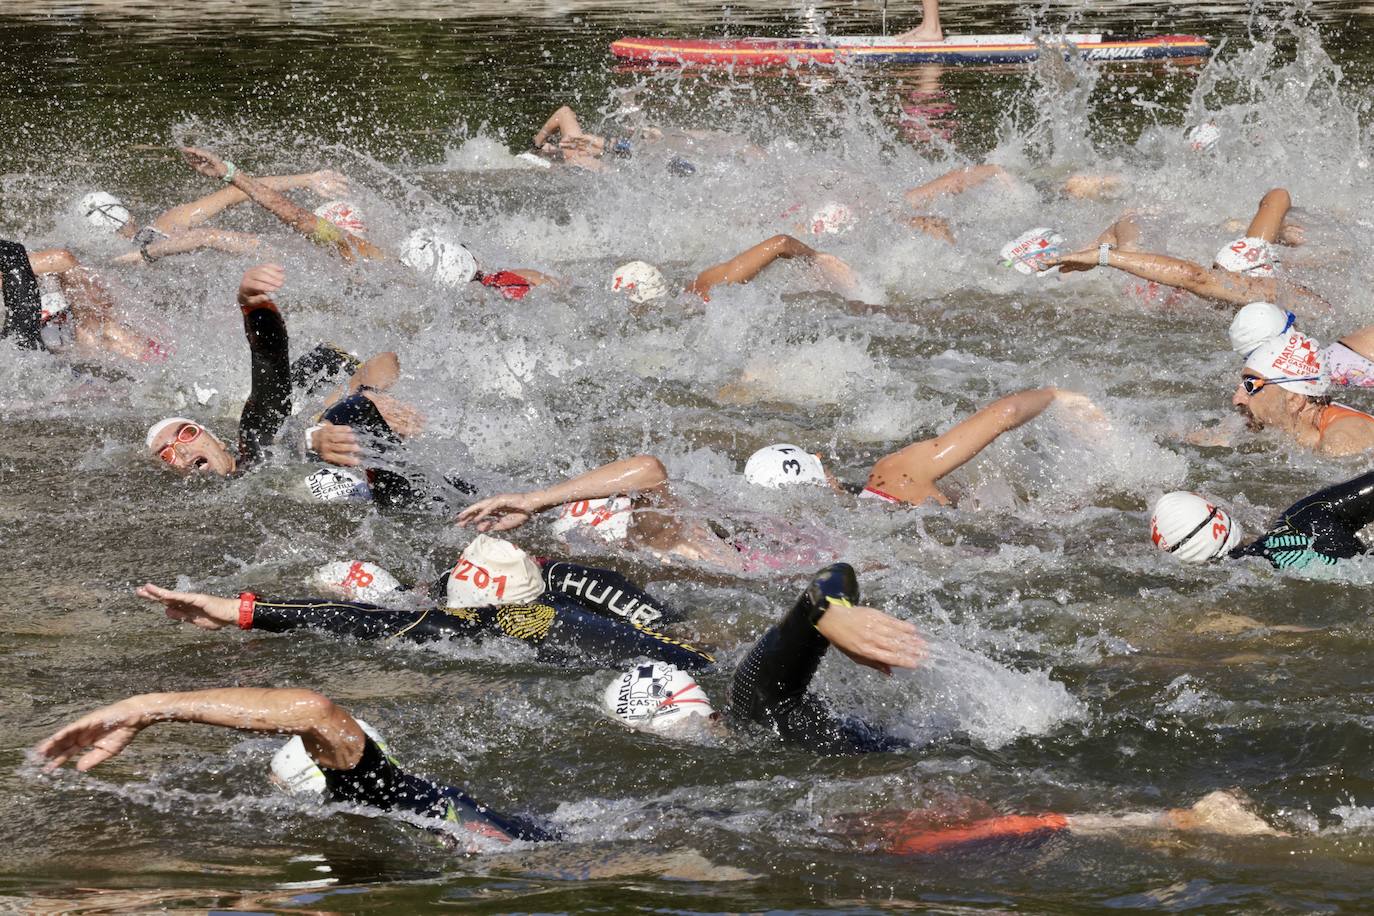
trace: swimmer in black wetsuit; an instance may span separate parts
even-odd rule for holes
[[[1196,494],[1181,492],[1168,494],[1157,503],[1152,521],[1155,545],[1187,562],[1203,562],[1225,556],[1229,558],[1262,557],[1278,569],[1301,569],[1313,564],[1329,565],[1371,552],[1371,547],[1358,536],[1359,531],[1374,520],[1374,470],[1304,497],[1282,512],[1266,534],[1244,545],[1236,546],[1242,535],[1228,513]]]
[[[163,604],[170,618],[213,630],[236,624],[239,628],[283,632],[295,629],[312,629],[360,639],[402,640],[418,643],[489,634],[506,635],[534,645],[543,661],[567,665],[586,658],[603,664],[620,664],[636,658],[658,658],[685,670],[701,670],[715,662],[710,654],[652,629],[641,620],[663,625],[681,620],[681,615],[613,571],[561,561],[545,561],[539,566],[512,545],[496,542],[518,555],[510,581],[506,604],[489,590],[473,594],[470,572],[479,568],[485,582],[493,581],[486,570],[497,571],[494,563],[464,559],[435,584],[435,604],[420,610],[392,610],[361,602],[320,598],[289,599],[261,598],[245,591],[237,599],[170,591],[147,583],[136,591],[139,596]],[[492,603],[468,607],[484,597]],[[529,587],[516,584],[522,574]]]
[[[383,393],[399,376],[399,365],[393,353],[381,353],[362,363],[333,347],[322,344],[292,365],[286,325],[270,295],[284,285],[285,273],[278,265],[262,265],[245,272],[238,293],[251,360],[251,390],[240,417],[237,455],[201,424],[183,417],[166,418],[150,427],[146,447],[163,462],[178,470],[238,476],[262,461],[290,412],[293,384],[315,391],[343,372],[351,372],[344,395],[325,410],[319,423],[306,434],[306,449],[328,463],[345,467],[363,465],[365,456],[360,439],[365,438],[379,456],[422,428],[422,421],[416,412]],[[379,468],[367,469],[374,496],[385,504],[413,500],[421,491],[403,474]],[[450,478],[448,484],[461,492],[473,492],[470,486]]]
[[[506,817],[489,810],[458,788],[407,773],[366,734],[354,717],[322,695],[306,690],[284,689],[224,688],[196,691],[135,696],[92,712],[56,732],[34,748],[51,772],[84,750],[75,767],[84,772],[124,751],[141,730],[157,722],[193,722],[249,731],[301,736],[305,749],[324,775],[328,795],[335,801],[360,803],[383,810],[407,813],[435,822],[435,828],[453,837],[453,827],[472,835],[507,843],[514,840],[543,841],[558,839],[555,832],[519,818]]]

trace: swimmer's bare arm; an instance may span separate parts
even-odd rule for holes
[[[258,251],[262,241],[252,234],[228,230],[199,228],[187,230],[170,238],[154,241],[139,251],[130,252],[113,259],[112,263],[136,265],[159,260],[163,258],[206,248],[232,253],[246,253]]]
[[[1276,188],[1269,191],[1263,196],[1251,221],[1246,230],[1246,237],[1257,237],[1271,243],[1276,241],[1282,229],[1285,218],[1291,206],[1291,196],[1284,188]]]
[[[224,210],[250,200],[249,196],[237,187],[227,187],[200,198],[164,211],[151,223],[152,227],[170,236],[195,228]],[[340,173],[330,170],[320,170],[315,172],[284,176],[261,176],[254,180],[276,192],[309,187],[323,198],[340,196],[348,191],[348,179]]]
[[[633,493],[643,494],[663,487],[668,481],[667,472],[660,460],[650,455],[640,455],[632,458],[612,462],[547,488],[523,493],[506,493],[480,500],[467,507],[458,516],[459,526],[476,525],[479,531],[505,531],[519,527],[543,510],[572,501],[601,498]]]
[[[918,442],[878,460],[870,473],[868,486],[904,501],[918,503],[940,498],[934,486],[935,482],[969,461],[1001,435],[1032,420],[1057,401],[1078,410],[1095,422],[1105,421],[1100,411],[1082,394],[1050,387],[1023,391],[997,400],[936,438]]]
[[[358,257],[375,260],[386,258],[385,253],[369,242],[335,226],[330,222],[299,206],[279,192],[268,187],[245,172],[236,171],[230,183],[243,192],[256,203],[275,215],[285,224],[307,238],[320,244],[332,244],[341,256],[348,260]],[[223,180],[228,171],[227,165],[213,152],[186,146],[182,151],[188,163],[197,172],[207,177]]]
[[[1107,265],[1143,279],[1186,290],[1204,298],[1227,304],[1243,305],[1256,301],[1273,301],[1277,288],[1275,279],[1252,278],[1218,269],[1209,269],[1192,262],[1166,255],[1145,252],[1112,250],[1106,253]],[[1099,249],[1091,248],[1047,260],[1048,267],[1062,266],[1068,269],[1091,269],[1099,265]]]
[[[905,192],[903,196],[907,203],[915,209],[923,209],[935,199],[942,196],[951,196],[963,193],[994,179],[999,179],[1008,184],[1014,180],[1006,170],[999,166],[989,164],[961,168],[953,170],[931,181]]]
[[[80,753],[75,768],[85,772],[122,752],[144,728],[160,722],[200,723],[245,731],[300,735],[311,758],[326,768],[347,770],[357,765],[363,753],[366,737],[352,716],[325,697],[312,691],[296,689],[221,688],[188,692],[137,695],[90,713],[62,728],[34,748],[36,755],[46,759],[45,770],[55,770]]]
[[[895,618],[875,608],[831,603],[815,628],[835,647],[859,664],[890,674],[893,667],[915,668],[927,653],[926,645],[913,624]]]
[[[68,249],[47,249],[27,252],[31,268],[35,274],[59,274],[80,266],[79,261]]]
[[[814,249],[790,235],[782,234],[772,237],[721,263],[702,271],[686,289],[706,299],[711,289],[720,284],[745,284],[752,280],[764,269],[778,259],[804,258],[819,262],[821,255]]]
[[[537,150],[553,137],[558,137],[560,147],[599,154],[604,150],[605,138],[584,132],[574,111],[568,106],[564,105],[554,111],[533,138],[533,145]]]

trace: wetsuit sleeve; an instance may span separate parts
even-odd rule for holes
[[[1374,519],[1374,472],[1370,472],[1307,496],[1284,511],[1273,528],[1257,540],[1233,552],[1234,557],[1253,555],[1267,558],[1276,568],[1303,568],[1313,562],[1330,564],[1365,553],[1367,549],[1355,534]]]
[[[566,662],[584,658],[617,665],[641,658],[649,658],[669,663],[683,670],[700,671],[714,664],[714,658],[706,652],[644,626],[584,609],[566,596],[545,594],[554,614],[544,629],[544,635],[539,638],[541,659],[548,661]],[[498,620],[520,605],[497,609]]]
[[[268,304],[249,309],[243,314],[244,328],[251,355],[251,391],[241,414],[239,429],[239,450],[241,464],[252,464],[260,460],[291,411],[291,379],[288,336],[284,320],[275,305]]]
[[[615,571],[567,562],[551,560],[543,563],[542,570],[546,587],[551,593],[563,595],[575,601],[589,611],[614,618],[622,618],[634,624],[648,625],[677,623],[684,619],[684,615],[678,610],[654,598],[626,577]]]
[[[44,349],[41,338],[41,291],[24,246],[18,242],[0,240],[0,291],[5,309],[3,327],[0,331],[0,337],[11,338],[20,349],[36,350]]]
[[[395,761],[382,751],[371,737],[367,737],[362,756],[357,764],[347,771],[320,767],[329,794],[334,801],[366,805],[381,810],[405,812],[458,827],[473,834],[499,840],[547,841],[557,839],[557,834],[549,829],[526,819],[501,815],[476,801],[460,789],[404,772]]]
[[[366,640],[398,638],[410,642],[427,642],[458,636],[469,636],[484,629],[481,616],[475,613],[447,613],[441,610],[415,611],[388,610],[364,603],[315,599],[259,598],[254,602],[251,629],[281,632],[296,629],[310,629]]]
[[[291,381],[293,388],[305,390],[307,394],[314,395],[342,376],[353,374],[361,364],[360,360],[333,344],[321,343],[291,364]]]
[[[785,741],[802,744],[822,755],[841,755],[893,750],[904,748],[908,744],[854,719],[834,715],[823,700],[809,692],[809,686],[830,644],[811,622],[817,605],[836,597],[856,602],[858,595],[852,568],[839,563],[814,582],[783,618],[760,638],[736,670],[730,690],[730,715],[758,723],[776,732]]]

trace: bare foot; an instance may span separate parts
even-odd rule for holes
[[[928,26],[923,22],[919,27],[899,34],[893,37],[901,41],[938,42],[944,40],[944,33],[939,25]]]

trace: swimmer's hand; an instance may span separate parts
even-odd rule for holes
[[[209,630],[215,630],[238,624],[238,599],[216,597],[200,593],[182,593],[166,589],[147,583],[134,591],[140,597],[163,605],[168,618]]]
[[[1098,265],[1098,249],[1096,247],[1089,249],[1085,249],[1075,252],[1045,259],[1043,263],[1047,271],[1057,267],[1061,273],[1089,271]]]
[[[529,494],[519,493],[508,493],[485,498],[470,505],[458,515],[458,524],[462,527],[475,526],[479,532],[508,531],[522,526],[544,507]]]
[[[1078,392],[1056,389],[1054,393],[1055,403],[1076,415],[1079,419],[1105,427],[1110,427],[1110,421],[1104,412],[1090,399],[1085,395]]]
[[[916,668],[926,654],[926,644],[920,637],[915,626],[908,622],[900,620],[874,608],[831,603],[817,625],[818,631],[833,645],[859,664],[890,674],[892,668]]]
[[[242,277],[236,300],[241,308],[255,308],[271,304],[271,294],[283,287],[286,275],[283,266],[275,264],[264,264],[249,269]]]
[[[73,756],[85,749],[90,748],[76,763],[76,769],[84,772],[117,755],[132,742],[141,730],[156,721],[147,707],[145,697],[133,697],[88,714],[59,730],[34,748],[36,754],[47,759],[43,770],[51,772],[59,768]]]
[[[834,291],[838,293],[846,293],[854,291],[858,286],[858,279],[856,273],[845,261],[831,254],[816,252],[811,257],[812,266],[823,281]]]
[[[336,171],[325,169],[311,173],[309,179],[309,186],[316,194],[323,198],[336,198],[345,195],[349,189],[349,178]]]
[[[362,466],[362,450],[355,432],[351,427],[322,421],[316,428],[311,440],[315,452],[327,463],[338,466],[349,467]]]
[[[210,151],[193,147],[183,147],[181,151],[183,156],[192,169],[203,176],[216,179],[222,178],[228,173],[228,168],[222,159]]]

